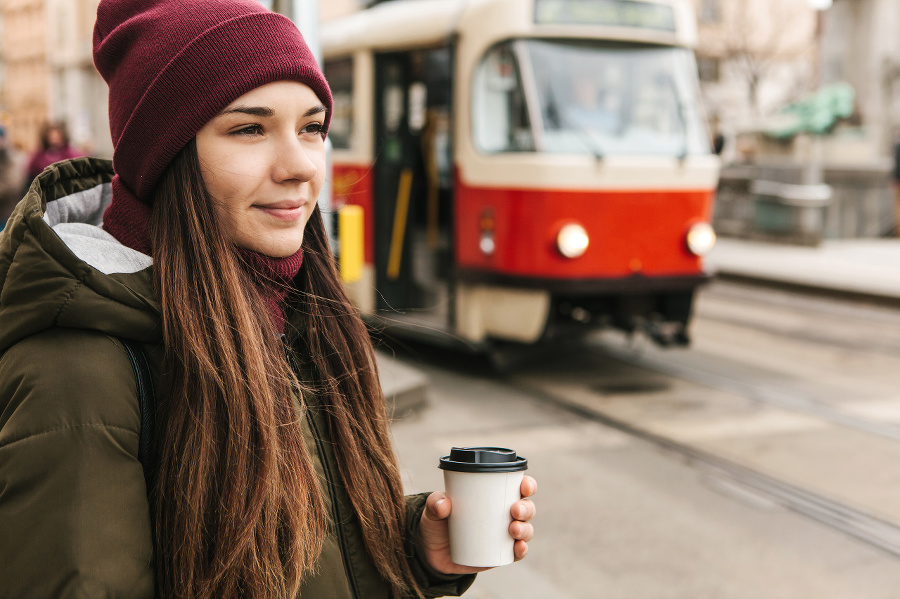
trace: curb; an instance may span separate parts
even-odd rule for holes
[[[387,405],[389,417],[393,420],[402,418],[427,405],[427,397],[428,379],[425,374],[414,368],[399,362],[392,356],[376,350],[376,361],[383,392]]]
[[[720,280],[790,292],[849,301],[853,301],[894,308],[900,308],[900,297],[875,291],[835,287],[824,284],[786,280],[775,277],[738,271],[729,271],[725,268],[713,272],[713,280]]]

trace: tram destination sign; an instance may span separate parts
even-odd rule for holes
[[[643,28],[674,32],[676,28],[674,8],[669,5],[633,0],[535,0],[535,23],[547,25],[596,25]]]

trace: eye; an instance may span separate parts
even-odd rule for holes
[[[303,133],[322,135],[324,134],[324,124],[317,122],[313,122],[304,127],[300,132]]]
[[[228,134],[232,136],[247,136],[262,135],[262,126],[258,124],[252,124],[230,131]]]

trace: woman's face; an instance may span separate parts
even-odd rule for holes
[[[48,130],[47,135],[47,139],[49,147],[54,148],[63,148],[65,145],[65,137],[63,132],[59,128],[53,127]]]
[[[198,132],[196,142],[203,180],[230,239],[235,245],[272,257],[290,256],[300,250],[305,226],[313,211],[325,177],[325,147],[322,133],[326,108],[309,86],[294,81],[279,81],[256,88],[233,101]]]

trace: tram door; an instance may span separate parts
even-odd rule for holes
[[[376,55],[375,116],[374,217],[376,285],[378,290],[377,308],[409,312],[422,316],[447,312],[447,274],[452,253],[450,249],[450,223],[452,187],[450,157],[450,52],[448,48]]]

